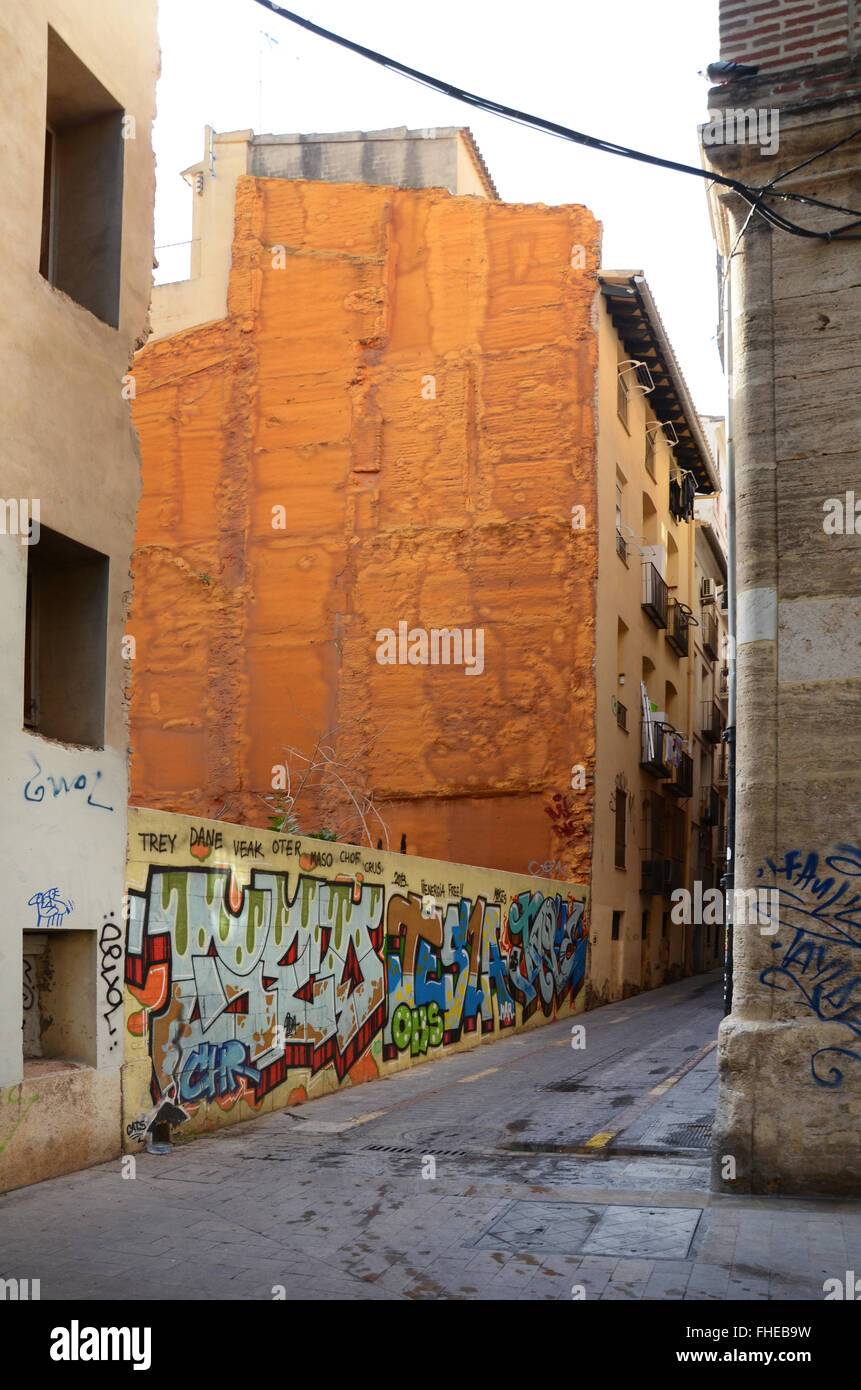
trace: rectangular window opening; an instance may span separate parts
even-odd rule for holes
[[[615,814],[615,867],[623,870],[626,866],[626,804],[627,798],[625,792],[617,789],[616,793]]]
[[[124,141],[122,107],[50,26],[48,30],[46,121],[41,235],[39,253],[39,271],[46,280],[111,327],[118,326],[121,270]]]
[[[92,747],[103,747],[104,731],[109,558],[42,525],[38,543],[28,548],[23,726],[47,738]]]

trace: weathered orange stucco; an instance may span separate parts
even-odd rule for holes
[[[161,339],[137,357],[135,415],[144,460],[130,632],[136,642],[132,692],[132,800],[139,804],[263,826],[273,771],[287,744],[311,750],[315,736],[342,727],[337,743],[345,756],[371,743],[355,764],[384,806],[391,841],[422,855],[525,872],[529,861],[561,857],[570,876],[588,873],[591,825],[588,794],[578,797],[578,837],[566,848],[555,842],[545,806],[570,787],[572,764],[584,764],[593,785],[596,530],[572,530],[572,506],[595,515],[596,382],[595,281],[600,227],[584,207],[512,206],[424,190],[243,178],[239,180],[227,319]],[[404,621],[411,627],[483,628],[484,673],[469,677],[462,666],[378,665],[376,632]],[[302,813],[303,830],[332,819],[333,807],[319,802]],[[273,508],[286,507],[286,529],[273,529]]]

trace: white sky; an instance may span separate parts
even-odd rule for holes
[[[724,413],[725,389],[715,343],[716,299],[715,249],[707,215],[705,181],[604,154],[516,126],[430,91],[306,32],[249,0],[160,0],[162,61],[154,139],[157,159],[156,228],[160,282],[187,276],[187,247],[166,248],[191,236],[191,195],[178,172],[202,157],[206,122],[219,131],[238,129],[283,133],[461,125],[470,126],[503,201],[584,204],[603,222],[603,265],[645,271],[697,406],[702,413]],[[661,156],[699,166],[696,126],[707,119],[708,81],[697,73],[718,57],[717,0],[641,0],[445,0],[284,0],[286,6],[314,22],[439,78],[530,113]]]

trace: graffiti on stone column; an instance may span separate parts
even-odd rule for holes
[[[761,983],[774,990],[786,991],[805,1004],[817,1019],[846,1029],[845,1043],[820,1048],[810,1056],[812,1080],[824,1087],[835,1088],[842,1084],[847,1063],[861,1063],[861,848],[841,844],[822,858],[815,852],[787,851],[781,860],[766,859],[757,876],[779,888],[780,932],[770,944],[778,959],[760,972]]]

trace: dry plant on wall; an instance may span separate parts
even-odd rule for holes
[[[350,722],[321,733],[308,724],[315,739],[310,756],[303,748],[292,745],[282,745],[284,760],[281,766],[285,785],[271,796],[261,798],[270,810],[269,828],[287,833],[346,843],[366,844],[370,848],[389,849],[389,832],[373,794],[367,787],[367,777],[357,762],[379,738],[383,730],[349,756],[339,756],[336,745],[338,739],[350,726]],[[335,824],[310,828],[323,806]],[[297,716],[307,722],[293,706]]]
[[[568,870],[561,874],[559,870],[563,868],[559,860],[564,858],[567,852],[573,851],[578,841],[580,830],[578,823],[578,803],[571,793],[561,794],[555,792],[549,806],[544,807],[545,814],[550,818],[556,843],[560,846],[557,858],[554,862],[553,878],[566,877]]]

